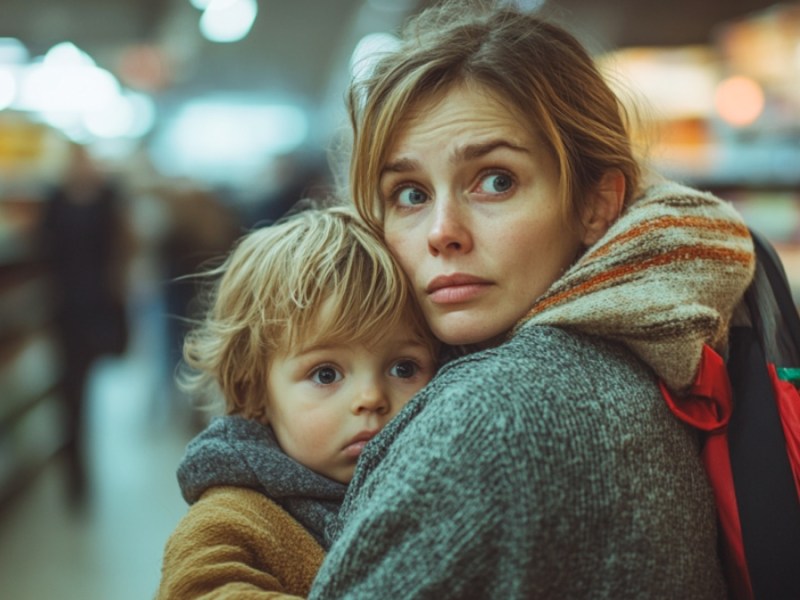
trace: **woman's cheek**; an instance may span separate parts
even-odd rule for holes
[[[414,271],[413,267],[414,263],[412,252],[413,247],[408,232],[392,231],[387,231],[385,235],[385,240],[388,247],[393,256],[409,278],[413,280],[414,275]]]

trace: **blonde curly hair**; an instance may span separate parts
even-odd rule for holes
[[[206,314],[186,336],[183,350],[184,362],[178,377],[181,387],[216,408],[221,393],[225,412],[265,421],[265,409],[268,398],[267,378],[271,358],[277,350],[318,343],[369,343],[403,320],[410,320],[413,329],[434,354],[438,344],[428,328],[405,277],[384,245],[360,220],[354,210],[344,207],[307,209],[273,225],[253,231],[240,240],[222,265],[206,273],[212,283],[205,296]]]

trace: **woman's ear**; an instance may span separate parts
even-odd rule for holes
[[[606,172],[596,186],[589,202],[584,211],[582,222],[583,228],[582,242],[587,247],[592,245],[598,241],[618,218],[622,210],[625,194],[626,183],[623,173],[617,169],[613,169]]]

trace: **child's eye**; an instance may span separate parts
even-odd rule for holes
[[[329,385],[337,382],[342,379],[342,374],[335,368],[331,366],[321,366],[313,371],[310,376],[310,379],[315,383],[322,385]]]
[[[395,191],[394,195],[396,202],[399,206],[415,206],[423,203],[428,200],[428,195],[422,189],[412,186],[404,186]]]
[[[393,364],[389,371],[391,376],[402,378],[411,378],[418,374],[421,369],[419,365],[412,360],[404,359]]]
[[[506,192],[513,187],[514,181],[510,174],[494,172],[485,176],[479,181],[479,191],[483,193],[492,194],[501,194]]]

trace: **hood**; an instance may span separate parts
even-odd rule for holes
[[[247,487],[261,492],[279,504],[321,540],[328,517],[337,513],[346,490],[346,485],[327,478],[307,468],[288,456],[280,449],[271,428],[255,421],[237,416],[216,417],[208,427],[189,443],[178,469],[177,476],[183,497],[190,504],[195,503],[208,488],[219,486]]]
[[[722,353],[726,344],[728,327],[733,311],[752,279],[755,266],[754,250],[748,228],[730,204],[710,195],[668,181],[652,187],[625,211],[605,235],[584,254],[536,303],[516,328],[533,324],[557,326],[621,342],[652,368],[671,390],[682,393],[694,382],[705,343]]]

